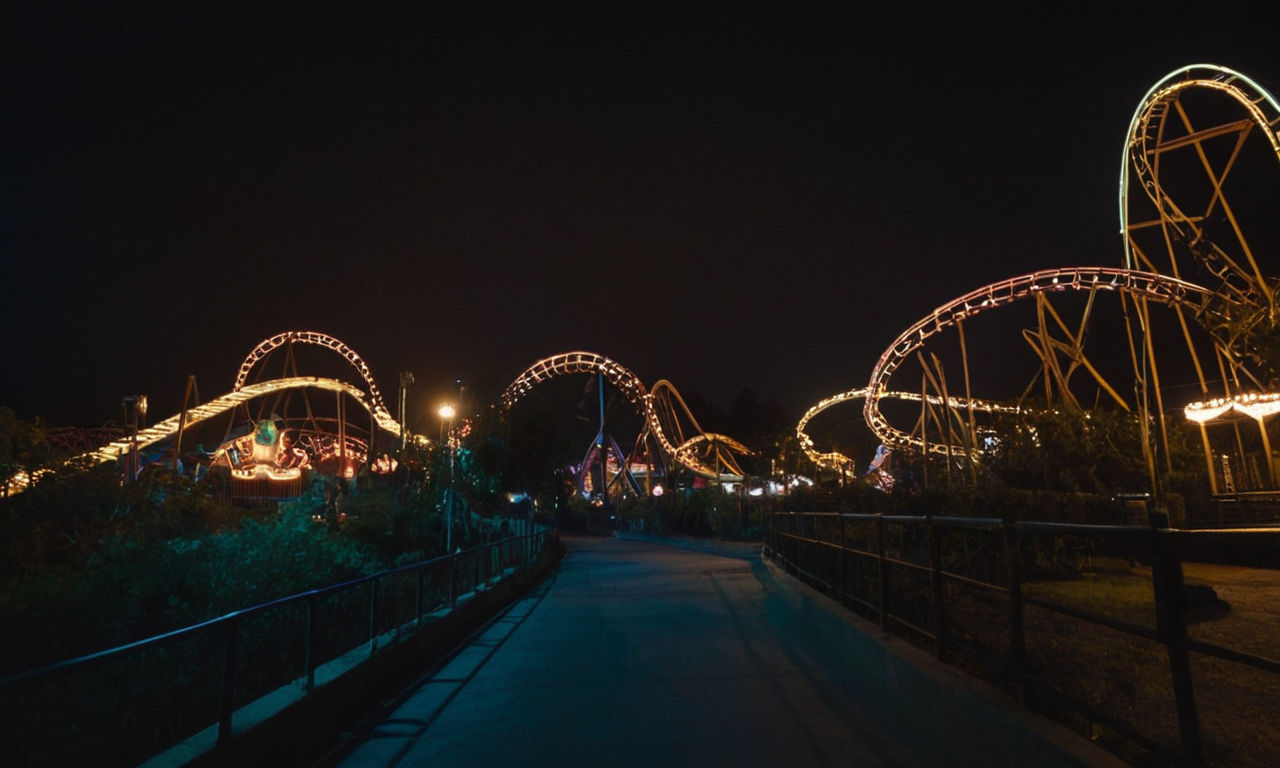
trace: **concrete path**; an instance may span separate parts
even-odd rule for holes
[[[883,721],[884,712],[867,712],[870,700],[858,694],[859,679],[843,661],[866,637],[839,606],[811,594],[754,557],[725,557],[652,543],[603,538],[566,538],[570,554],[553,580],[511,609],[435,675],[421,684],[344,758],[343,766],[839,766],[1040,764],[1008,758],[1000,746],[978,737],[973,744],[926,744],[923,751],[872,723]],[[921,683],[900,670],[894,673],[910,689],[890,695],[919,696]],[[945,737],[925,718],[920,718],[924,742]],[[890,669],[883,659],[873,657],[865,668]],[[1102,754],[1090,755],[1058,764],[1087,764]],[[884,690],[884,680],[863,682]],[[941,709],[933,699],[924,708]]]

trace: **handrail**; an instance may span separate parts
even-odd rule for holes
[[[16,683],[69,671],[96,663],[100,663],[135,650],[162,645],[213,627],[260,614],[272,609],[293,603],[325,596],[395,574],[425,568],[477,552],[482,548],[487,548],[530,536],[545,533],[547,529],[518,536],[512,536],[449,554],[442,555],[338,583],[275,599],[164,633],[0,678],[0,688]]]
[[[1171,527],[1167,515],[1147,507],[1148,525],[1114,525],[921,515],[777,511],[767,514],[764,529],[763,555],[847,605],[862,607],[886,629],[904,627],[934,646],[939,659],[965,658],[989,665],[1016,689],[1020,702],[1036,679],[1027,669],[1024,606],[1031,605],[1166,647],[1181,740],[1181,757],[1190,765],[1204,762],[1188,653],[1193,652],[1280,675],[1280,660],[1221,646],[1188,636],[1180,542],[1202,542],[1271,540],[1280,535],[1278,528],[1184,529]],[[1023,593],[1023,545],[1034,541],[1036,535],[1072,536],[1115,541],[1128,556],[1150,563],[1153,592],[1154,626]],[[1008,603],[1008,629],[1002,658],[999,644],[986,651],[949,639],[947,597],[944,580],[1005,595]],[[971,576],[944,565],[942,531],[958,529],[986,532],[1003,539],[1005,567],[992,560]],[[886,587],[892,570],[928,573],[928,586],[915,587],[910,596],[896,598]],[[918,526],[926,535],[912,538],[911,553],[903,556],[885,544],[896,526]],[[846,523],[871,523],[854,541],[847,536]],[[1156,743],[1136,731],[1125,736],[1149,747]],[[870,568],[852,567],[854,556],[874,565]],[[1064,692],[1059,702],[1078,701]],[[1074,710],[1091,718],[1100,713]],[[932,625],[925,616],[932,608]]]

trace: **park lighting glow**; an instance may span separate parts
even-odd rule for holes
[[[555,355],[536,361],[517,377],[506,389],[500,398],[504,408],[510,408],[537,385],[558,376],[576,374],[593,374],[602,376],[630,402],[644,421],[646,435],[656,442],[660,451],[700,477],[717,481],[723,478],[741,479],[743,473],[734,456],[752,453],[744,445],[724,435],[704,432],[672,384],[666,380],[658,380],[649,392],[636,375],[614,360],[592,352],[575,351]],[[690,438],[684,435],[684,426],[686,422],[694,434]]]
[[[826,398],[807,410],[794,429],[801,448],[810,461],[822,468],[840,472],[858,473],[858,461],[837,451],[822,453],[818,451],[812,438],[804,431],[810,421],[825,410],[845,402],[865,399],[870,391],[868,387],[859,387]],[[879,400],[895,400],[918,402],[925,401],[936,407],[944,406],[958,412],[967,409],[988,414],[1015,414],[1023,412],[1021,408],[978,399],[968,399],[952,396],[945,399],[936,395],[923,396],[920,392],[886,391],[879,395]],[[965,304],[965,310],[974,310],[972,306]]]
[[[438,411],[438,415],[445,420],[452,420],[456,414],[455,408],[449,404],[441,405]]]
[[[1171,72],[1149,89],[1132,116],[1123,147],[1119,188],[1119,205],[1120,231],[1124,240],[1126,267],[1132,268],[1134,261],[1129,237],[1128,200],[1130,184],[1130,160],[1140,183],[1134,187],[1141,190],[1155,175],[1149,159],[1156,154],[1150,146],[1146,128],[1153,115],[1177,97],[1181,91],[1192,88],[1204,88],[1224,93],[1234,99],[1244,108],[1272,145],[1272,151],[1280,156],[1280,138],[1270,129],[1275,123],[1273,117],[1280,109],[1280,103],[1256,82],[1241,73],[1219,65],[1202,63],[1185,66]]]
[[[1184,415],[1188,420],[1201,424],[1212,421],[1229,412],[1236,412],[1247,416],[1255,420],[1260,420],[1280,412],[1280,393],[1249,393],[1227,398],[1218,398],[1214,400],[1192,403],[1184,407]]]
[[[291,331],[275,335],[261,343],[244,359],[231,392],[141,429],[129,437],[116,440],[64,462],[67,466],[115,462],[135,450],[146,448],[180,433],[183,426],[187,429],[267,395],[312,389],[332,392],[352,400],[368,413],[380,429],[400,438],[403,429],[386,408],[368,367],[352,349],[338,339],[321,333],[306,331]],[[299,470],[338,458],[363,463],[368,448],[359,440],[348,435],[345,445],[310,445],[304,452],[295,445],[284,446],[269,438],[265,443],[243,443],[237,447],[237,464],[243,458],[251,462],[246,466],[232,466],[234,480],[294,481],[300,478]],[[367,386],[367,392],[348,382],[333,378],[297,375],[249,383],[250,374],[275,350],[296,343],[312,344],[331,350],[350,363]],[[22,474],[8,481],[8,492],[12,494],[29,488],[36,479]],[[214,453],[214,461],[231,464],[225,445]],[[136,406],[140,417],[146,411],[145,398],[140,398]],[[428,444],[426,437],[415,435],[411,437],[419,447]],[[291,451],[293,456],[284,458],[280,452]],[[354,476],[354,469],[348,468],[348,476]]]
[[[1075,291],[1082,292],[1111,291],[1133,299],[1144,299],[1167,306],[1184,307],[1194,314],[1202,311],[1218,295],[1204,287],[1158,273],[1096,266],[1077,266],[1043,270],[1010,278],[979,288],[936,308],[905,330],[884,351],[873,369],[865,394],[864,417],[869,427],[879,440],[888,446],[956,457],[968,456],[969,448],[938,442],[925,443],[921,439],[890,425],[880,408],[880,401],[889,391],[889,380],[900,365],[924,346],[926,340],[972,316],[1050,291]]]
[[[389,421],[391,417],[385,406],[380,392],[368,366],[357,353],[340,340],[326,334],[312,331],[290,331],[275,335],[263,341],[251,351],[242,363],[232,391],[239,391],[244,388],[252,370],[277,348],[298,343],[312,344],[330,349],[349,362],[362,377],[368,388],[370,408],[380,416],[385,413]]]
[[[232,478],[243,480],[249,480],[264,478],[274,481],[287,481],[297,479],[302,475],[299,468],[282,468],[264,464],[257,464],[251,468],[243,469],[231,469]]]

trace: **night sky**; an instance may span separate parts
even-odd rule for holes
[[[388,394],[402,369],[418,377],[411,405],[425,412],[459,377],[476,391],[499,388],[539,357],[576,348],[609,354],[650,383],[662,377],[724,405],[746,386],[798,414],[821,397],[865,383],[878,354],[903,328],[947,299],[1002,277],[1065,264],[1121,264],[1115,204],[1121,147],[1132,111],[1153,82],[1185,63],[1218,62],[1280,90],[1270,16],[1214,10],[1175,20],[1143,16],[935,11],[905,2],[874,12],[844,4],[775,4],[773,11],[744,11],[737,3],[549,3],[422,4],[195,4],[53,3],[5,13],[0,245],[6,356],[0,404],[56,424],[96,425],[119,417],[121,396],[145,392],[156,420],[177,411],[186,375],[195,373],[204,400],[229,391],[241,358],[262,339],[285,329],[317,330],[339,337],[365,357]]]

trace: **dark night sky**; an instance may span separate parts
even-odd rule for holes
[[[95,424],[118,417],[123,394],[147,393],[156,419],[176,411],[186,374],[195,373],[205,399],[229,390],[240,360],[260,340],[285,329],[323,330],[363,354],[387,392],[401,369],[416,372],[415,405],[424,410],[454,378],[498,388],[542,355],[582,348],[613,356],[649,383],[661,377],[724,404],[746,386],[798,413],[821,397],[864,383],[877,356],[901,329],[950,297],[1003,277],[1061,264],[1120,264],[1115,198],[1123,134],[1138,100],[1155,81],[1180,65],[1205,61],[1226,65],[1280,89],[1269,18],[1218,10],[1183,19],[926,10],[910,3],[870,12],[836,4],[781,4],[747,13],[734,4],[507,3],[420,6],[186,3],[131,9],[122,3],[41,4],[3,19],[5,85],[0,223],[6,363],[0,403],[55,423]]]

